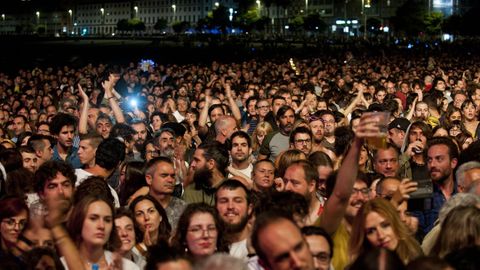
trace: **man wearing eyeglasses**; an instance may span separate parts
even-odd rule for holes
[[[289,139],[291,148],[296,149],[301,151],[307,156],[311,153],[312,147],[312,133],[310,129],[306,127],[302,126],[299,126],[292,131]]]

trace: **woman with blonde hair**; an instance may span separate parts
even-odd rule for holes
[[[252,153],[255,158],[257,157],[261,146],[265,137],[269,134],[273,132],[273,128],[272,127],[268,122],[264,121],[259,123],[254,131],[251,136],[252,138]]]
[[[369,249],[376,248],[385,248],[395,252],[405,264],[419,256],[423,255],[422,251],[419,244],[415,239],[408,228],[401,220],[396,210],[390,202],[382,198],[376,198],[365,203],[359,211],[353,223],[350,241],[350,251],[353,261],[362,253]]]
[[[307,158],[305,154],[301,151],[297,149],[289,149],[279,154],[275,160],[276,175],[278,177],[283,177],[284,174],[289,165],[296,161],[301,160],[306,160]]]

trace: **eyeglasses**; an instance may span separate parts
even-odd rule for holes
[[[159,156],[160,152],[159,154],[159,151],[155,150],[150,150],[152,151],[146,151],[146,154],[150,154],[152,156]]]
[[[27,220],[25,219],[23,219],[17,222],[15,219],[9,218],[10,219],[5,219],[1,222],[4,222],[8,227],[13,228],[14,228],[17,224],[20,230],[24,228],[27,223]]]
[[[353,188],[353,190],[352,194],[354,194],[361,193],[361,194],[366,196],[369,195],[370,191],[370,189],[369,188],[365,188],[359,189]]]
[[[216,227],[214,226],[210,226],[205,229],[200,227],[195,227],[188,229],[188,232],[192,234],[197,237],[203,236],[205,232],[208,233],[208,236],[212,236],[217,235],[218,232]]]
[[[317,254],[312,254],[313,258],[321,262],[328,262],[330,259],[330,254],[326,252],[320,252]]]
[[[263,105],[265,106],[258,106],[255,108],[260,109],[267,109],[270,107],[267,105]]]
[[[293,141],[297,144],[307,144],[311,143],[311,139],[297,139],[299,140],[295,140]]]

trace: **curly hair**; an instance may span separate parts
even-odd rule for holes
[[[71,182],[72,186],[74,186],[77,179],[77,177],[74,170],[69,163],[62,161],[55,161],[51,160],[44,163],[39,167],[35,173],[34,182],[34,188],[35,192],[39,193],[43,192],[44,187],[47,181],[50,181],[55,178],[59,172]]]

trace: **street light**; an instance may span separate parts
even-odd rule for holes
[[[366,8],[370,8],[371,6],[371,0],[362,0],[362,12],[364,19],[364,39],[367,39],[367,19]]]
[[[308,0],[305,0],[305,9],[307,15],[308,13]]]
[[[40,12],[38,11],[36,11],[37,20],[37,24],[39,24],[40,20]]]
[[[74,29],[73,28],[73,18],[72,14],[73,16],[73,12],[70,8],[68,11],[70,19],[70,28]]]
[[[219,8],[217,7],[219,7],[219,2],[215,2],[215,7]]]
[[[171,4],[173,5],[171,6],[173,10],[174,14],[172,22],[173,21],[175,21],[176,13],[176,5],[175,4]]]
[[[5,14],[2,14],[1,16],[3,21],[5,21]]]
[[[105,18],[104,13],[105,15],[105,10],[104,8],[100,8],[100,11],[102,15],[102,19],[101,28],[100,28],[103,35],[103,27]]]
[[[258,15],[261,16],[261,1],[260,0],[256,0],[256,3],[258,7]]]
[[[135,16],[136,19],[138,16],[138,6],[134,6]]]

